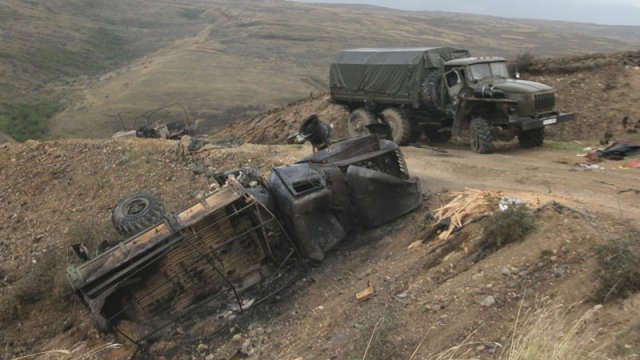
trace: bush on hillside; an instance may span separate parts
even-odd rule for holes
[[[596,272],[600,285],[596,293],[596,298],[598,301],[605,302],[612,298],[626,297],[636,292],[640,291],[640,231],[634,230],[624,237],[610,241],[609,243],[597,245],[594,248],[598,265]]]
[[[531,210],[525,205],[515,205],[510,207],[506,210],[498,213],[493,216],[484,223],[484,234],[489,244],[496,248],[500,248],[512,242],[520,241],[535,228],[535,218]]]
[[[4,109],[0,114],[0,131],[4,132],[17,141],[22,142],[31,139],[43,139],[48,133],[49,119],[52,118],[59,109],[58,105],[54,103],[45,101],[34,103],[6,103],[2,105]]]

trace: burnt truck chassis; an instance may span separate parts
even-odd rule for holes
[[[83,264],[68,267],[67,273],[71,286],[89,310],[98,329],[102,331],[114,330],[139,345],[173,324],[193,318],[195,314],[210,316],[230,311],[239,312],[264,300],[293,283],[308,263],[323,260],[327,252],[355,230],[377,227],[422,206],[422,194],[417,179],[410,177],[400,150],[396,144],[373,135],[368,135],[338,143],[292,165],[273,168],[268,183],[252,169],[237,169],[221,174],[215,178],[224,185],[210,195],[179,213],[166,215],[164,221],[136,235]]]

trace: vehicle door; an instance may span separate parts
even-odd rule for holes
[[[463,69],[459,68],[446,72],[444,75],[444,81],[446,89],[446,93],[449,100],[444,103],[446,103],[445,108],[446,112],[450,115],[454,115],[458,108],[460,100],[459,98],[459,94],[463,87],[464,83],[464,74]]]

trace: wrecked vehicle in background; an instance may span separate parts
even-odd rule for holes
[[[133,120],[133,128],[136,130],[125,130],[114,133],[110,138],[125,138],[129,137],[148,138],[156,138],[163,139],[178,140],[186,135],[193,136],[197,134],[198,120],[192,121],[188,110],[180,104],[175,103],[144,112]],[[125,127],[121,114],[118,114],[118,118],[122,123],[124,129]],[[145,125],[138,125],[141,121]]]
[[[238,169],[218,174],[215,178],[223,186],[204,199],[176,215],[164,214],[161,220],[117,246],[78,266],[70,266],[67,272],[72,287],[89,309],[98,328],[102,330],[115,329],[137,343],[181,320],[203,311],[209,315],[242,310],[256,304],[292,283],[306,263],[323,260],[328,252],[355,230],[377,227],[422,206],[422,193],[417,179],[410,177],[402,154],[396,144],[372,134],[334,144],[292,165],[273,168],[268,183],[255,169]],[[124,216],[143,219],[149,214],[158,214],[154,209],[148,209],[138,195],[138,201],[121,202]],[[119,327],[127,322],[126,331]]]

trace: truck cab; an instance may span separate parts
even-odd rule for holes
[[[542,145],[545,126],[575,119],[573,113],[562,113],[555,111],[555,91],[551,87],[544,84],[528,81],[512,79],[509,74],[505,59],[498,57],[471,57],[447,61],[444,65],[440,91],[442,95],[438,104],[440,110],[453,120],[452,131],[455,136],[465,130],[469,129],[472,149],[482,153],[492,151],[492,140],[511,140],[517,135],[523,147],[533,147]]]

